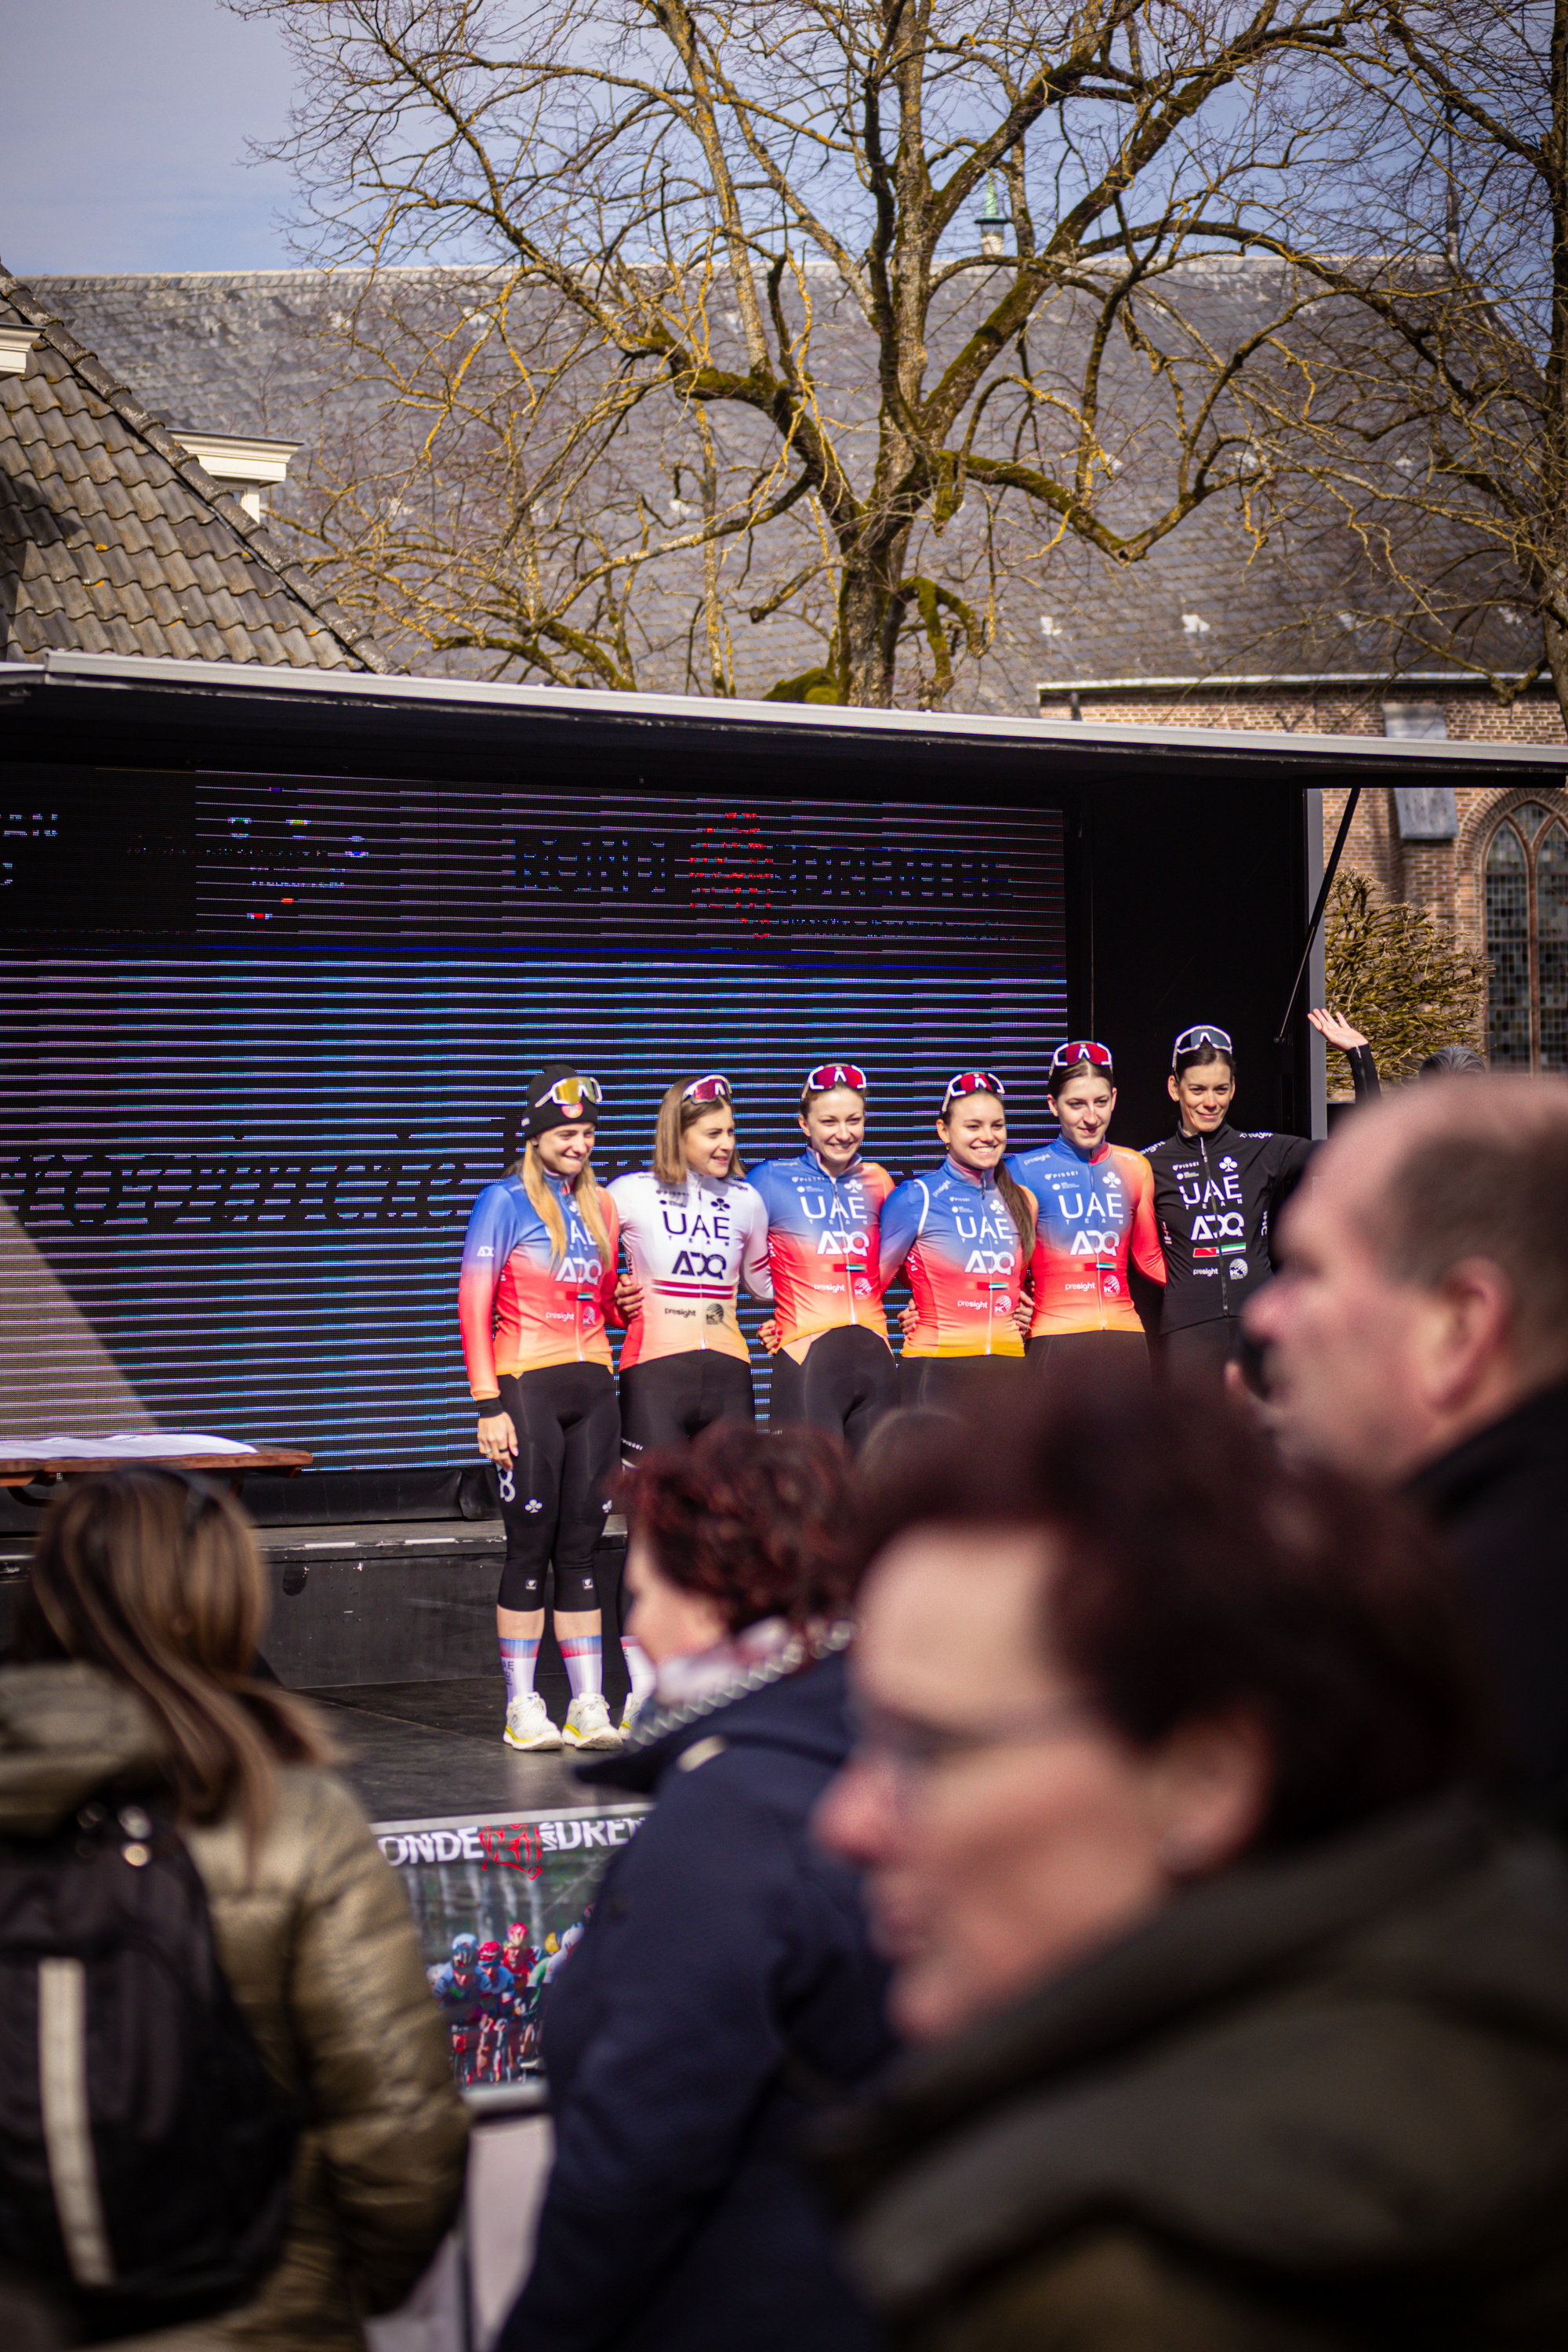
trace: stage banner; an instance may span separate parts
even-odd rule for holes
[[[467,1816],[374,1825],[380,1850],[403,1880],[419,1931],[432,1994],[448,2024],[454,2077],[465,2089],[519,2081],[538,2070],[538,2018],[543,1994],[579,1942],[609,1861],[636,1833],[648,1808],[631,1803],[605,1809]]]

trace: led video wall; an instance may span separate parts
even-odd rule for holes
[[[742,1150],[749,1159],[800,1148],[794,1106],[803,1071],[826,1055],[852,1055],[871,1075],[868,1150],[900,1175],[936,1160],[932,1118],[951,1071],[981,1063],[1005,1076],[1015,1139],[1047,1133],[1043,1078],[1067,1015],[1060,820],[1057,812],[678,796],[200,777],[137,778],[107,802],[101,778],[39,777],[5,822],[0,968],[0,1229],[6,1329],[0,1362],[0,1435],[100,1434],[142,1423],[310,1446],[321,1468],[436,1465],[473,1459],[472,1424],[454,1313],[458,1247],[470,1203],[514,1152],[521,1081],[545,1058],[574,1057],[606,1087],[596,1165],[602,1176],[647,1163],[657,1100],[672,1076],[721,1068],[734,1081]]]

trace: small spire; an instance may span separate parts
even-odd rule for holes
[[[1005,232],[1007,217],[1001,206],[994,173],[989,173],[987,178],[984,197],[977,223],[979,230],[982,254],[988,257],[999,257],[1005,253]]]

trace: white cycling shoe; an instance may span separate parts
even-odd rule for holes
[[[514,1749],[535,1752],[560,1750],[563,1746],[563,1734],[550,1718],[543,1698],[536,1692],[530,1692],[512,1700],[508,1706],[503,1737],[506,1744]]]
[[[567,1748],[581,1750],[617,1750],[622,1745],[621,1735],[611,1721],[607,1705],[601,1693],[584,1692],[571,1701],[563,1730],[564,1744]]]

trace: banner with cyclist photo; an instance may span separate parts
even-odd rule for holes
[[[538,2011],[545,1990],[579,1940],[612,1853],[631,1841],[647,1807],[628,1805],[544,1814],[470,1816],[375,1825],[380,1850],[404,1880],[421,1938],[432,1993],[449,2025],[454,2078],[464,2087],[516,2081],[538,2069]]]

